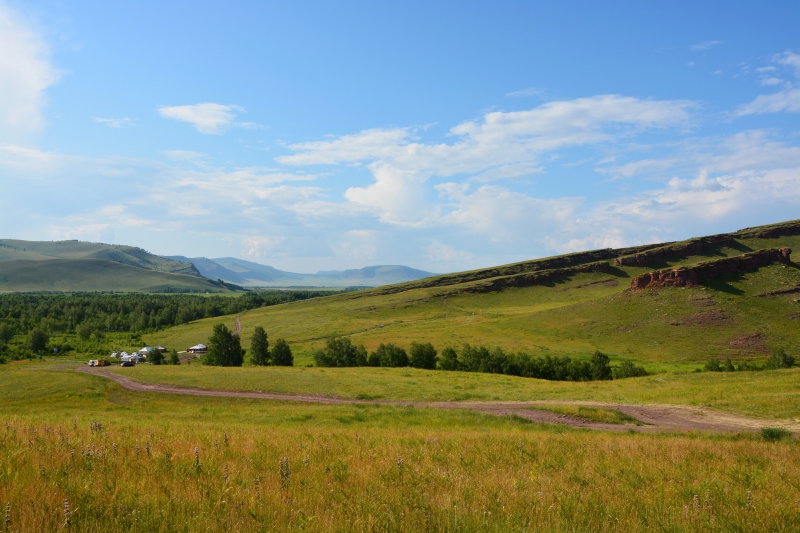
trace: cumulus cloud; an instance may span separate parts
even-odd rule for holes
[[[43,36],[28,23],[16,12],[0,1],[0,139],[18,139],[20,134],[27,134],[41,128],[44,122],[42,114],[45,103],[45,90],[58,80],[59,74],[50,61],[49,48]]]
[[[161,106],[158,110],[161,116],[193,124],[197,131],[207,134],[219,134],[231,126],[235,117],[235,111],[245,111],[242,107],[235,105],[226,105],[208,102],[193,105],[171,106]]]

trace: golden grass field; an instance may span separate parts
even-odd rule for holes
[[[17,363],[0,366],[0,505],[8,511],[3,531],[364,531],[797,531],[800,526],[800,476],[797,438],[767,443],[757,435],[610,434],[527,423],[522,420],[464,412],[368,405],[356,406],[309,405],[220,398],[193,398],[128,392],[108,381],[50,364]]]

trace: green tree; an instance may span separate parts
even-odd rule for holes
[[[150,363],[154,365],[161,365],[164,361],[164,356],[161,351],[157,349],[153,349],[148,353],[147,358]]]
[[[92,325],[87,322],[78,325],[77,332],[80,338],[85,341],[89,340],[93,331]]]
[[[270,360],[268,348],[269,346],[267,334],[262,326],[256,326],[251,341],[251,364],[258,366],[265,366],[270,364]]]
[[[390,343],[386,344],[381,343],[374,354],[370,356],[371,361],[377,358],[380,362],[380,366],[385,367],[404,367],[408,366],[409,360],[406,351],[402,348]]]
[[[178,352],[173,348],[170,353],[168,360],[168,364],[173,365],[180,365],[180,358]]]
[[[207,354],[203,359],[203,364],[214,366],[242,366],[244,357],[244,351],[241,347],[239,335],[233,334],[224,324],[218,324],[213,327],[213,331],[209,341]]]
[[[591,380],[611,380],[613,376],[611,367],[610,366],[610,361],[609,357],[598,350],[597,349],[590,360],[591,372]]]
[[[613,373],[614,379],[621,379],[633,377],[639,377],[648,375],[647,371],[642,366],[636,366],[633,362],[626,360],[619,365],[621,366],[613,368]]]
[[[40,353],[45,351],[47,343],[49,342],[49,336],[39,328],[34,328],[29,335],[28,343],[31,350],[35,353]]]
[[[325,348],[317,351],[314,355],[315,365],[321,367],[344,367],[365,366],[367,362],[366,350],[361,346],[353,345],[349,337],[336,337],[334,336],[327,339]]]
[[[440,359],[439,357],[439,368],[443,370],[454,371],[460,369],[460,363],[458,359],[458,355],[456,351],[451,347],[447,347],[443,349]]]
[[[437,357],[437,352],[431,343],[422,343],[412,342],[409,353],[409,366],[416,368],[429,369],[435,369],[438,358]]]
[[[8,343],[12,339],[14,335],[14,329],[12,325],[3,322],[0,326],[0,342],[4,343]]]
[[[273,347],[271,355],[273,364],[277,366],[293,366],[293,357],[291,349],[288,343],[283,338],[278,338],[275,342],[275,346]]]

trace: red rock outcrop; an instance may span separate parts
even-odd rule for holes
[[[639,290],[654,287],[691,287],[699,285],[702,280],[711,279],[724,274],[735,273],[742,271],[754,270],[774,262],[791,263],[791,248],[771,248],[757,251],[733,257],[699,263],[692,266],[661,270],[643,274],[634,278],[631,284],[631,290]]]

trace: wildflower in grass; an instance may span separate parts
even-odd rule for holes
[[[291,471],[289,466],[288,457],[284,457],[279,463],[280,484],[283,489],[288,489],[290,484]]]
[[[223,478],[226,484],[229,480],[229,475],[228,468],[227,464],[224,464],[223,467]]]
[[[112,445],[115,456],[116,455],[118,450],[117,449],[117,445],[118,444],[114,443]]]
[[[710,491],[706,491],[705,498],[705,506],[708,510],[712,510],[712,502],[711,495]]]
[[[165,451],[164,454],[164,456],[165,465],[168,469],[171,465],[171,456],[169,452],[170,451]]]
[[[226,432],[223,432],[223,441],[226,446],[229,444],[228,437]]]
[[[146,441],[146,452],[148,455],[149,456],[151,455],[150,442],[151,441]]]
[[[698,509],[700,508],[699,497],[696,493],[693,497],[693,499],[694,509]]]
[[[10,529],[10,524],[11,520],[10,515],[11,511],[11,507],[10,503],[7,503],[5,511],[5,515],[4,520],[5,529],[8,530]]]
[[[219,448],[218,441],[215,439],[213,442],[214,447],[218,450]]]
[[[140,449],[139,445],[136,445],[135,448],[135,456],[138,458],[140,450]]]
[[[69,525],[71,521],[71,516],[69,504],[69,500],[65,498],[64,503],[64,511],[65,521],[66,525]]]
[[[308,467],[310,463],[310,458],[307,456],[306,456],[302,459],[302,463],[304,467]]]
[[[747,494],[746,508],[749,510],[752,510],[753,506],[752,491],[748,491]]]

